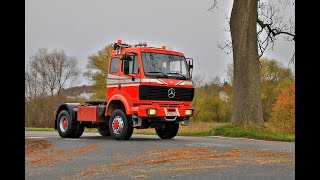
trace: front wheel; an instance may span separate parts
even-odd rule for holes
[[[170,139],[174,138],[177,134],[179,127],[179,123],[173,122],[165,122],[165,126],[160,128],[156,128],[156,132],[158,136],[162,139]]]
[[[109,120],[109,130],[112,137],[118,140],[127,140],[132,136],[133,132],[132,121],[128,120],[128,119],[126,115],[121,109],[116,109],[112,114]]]

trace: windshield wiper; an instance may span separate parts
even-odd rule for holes
[[[170,74],[179,75],[184,78],[184,80],[188,79],[183,75],[179,73],[175,72],[171,72],[166,74]]]
[[[169,77],[164,73],[160,71],[152,71],[150,72],[144,72],[147,73],[160,73],[167,78]]]

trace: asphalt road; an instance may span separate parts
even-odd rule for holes
[[[148,135],[133,135],[129,141],[120,141],[114,140],[110,137],[102,137],[97,133],[84,133],[79,139],[65,139],[60,137],[57,132],[37,132],[25,131],[26,139],[41,140],[46,140],[52,145],[41,151],[41,146],[32,153],[26,155],[26,164],[25,178],[28,179],[162,179],[179,179],[183,180],[204,179],[213,179],[217,180],[234,179],[291,179],[295,179],[295,142],[278,142],[255,140],[217,137],[186,137],[178,136],[170,140],[162,140],[158,136]]]

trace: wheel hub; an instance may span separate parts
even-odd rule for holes
[[[64,116],[63,115],[60,119],[59,123],[59,127],[62,132],[65,132],[68,126],[68,121],[66,117]]]
[[[114,124],[114,128],[117,129],[119,128],[119,121],[117,120],[115,120]]]
[[[67,120],[65,119],[64,118],[63,125],[63,127],[65,130],[68,124]]]
[[[119,116],[117,116],[113,119],[112,123],[112,127],[113,131],[115,134],[119,134],[123,131],[124,123],[123,119]]]

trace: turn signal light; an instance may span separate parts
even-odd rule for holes
[[[166,46],[164,45],[163,44],[162,49],[166,49]]]
[[[192,115],[192,111],[194,111],[192,109],[189,109],[185,110],[185,115],[188,116]]]

